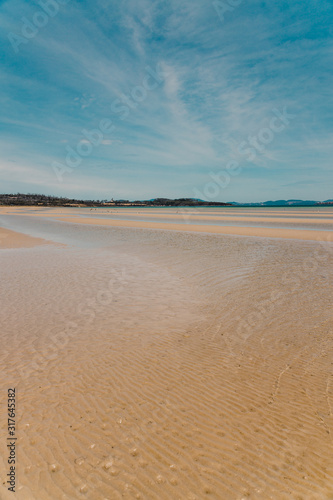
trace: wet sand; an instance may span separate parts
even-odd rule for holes
[[[108,225],[106,226],[154,229],[158,229],[178,231],[185,231],[211,233],[226,234],[245,236],[254,236],[276,238],[326,241],[328,237],[327,231],[316,231],[285,229],[273,228],[241,227],[229,226],[203,225],[197,224],[189,226],[190,225],[179,223],[175,224],[140,221],[114,220],[110,220],[90,218],[63,218],[59,217],[58,220],[81,224]]]
[[[175,231],[185,231],[231,235],[323,241],[330,241],[333,229],[333,209],[329,207],[324,207],[316,209],[310,208],[284,209],[286,210],[260,208],[255,211],[244,208],[229,207],[228,209],[218,208],[214,210],[200,207],[195,209],[191,208],[175,208],[155,209],[149,208],[139,209],[135,207],[111,209],[67,208],[16,208],[9,207],[0,209],[0,213],[33,217],[53,218],[70,223],[146,229],[159,229]]]
[[[0,209],[0,222],[18,232],[26,227],[32,236],[58,243],[1,251],[1,391],[5,395],[8,387],[18,387],[18,489],[14,498],[44,500],[73,499],[111,500],[116,499],[231,499],[333,499],[333,351],[332,280],[333,248],[328,230],[323,241],[309,240],[267,237],[271,228],[241,228],[266,230],[260,237],[195,231],[193,224],[185,230],[163,227],[113,226],[114,219],[105,220],[74,209]],[[0,478],[7,474],[5,408],[0,408],[1,433]],[[1,484],[0,499],[8,500],[14,496]]]

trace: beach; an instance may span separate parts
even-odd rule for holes
[[[1,388],[4,400],[9,386],[17,390],[17,489],[14,496],[7,488],[7,407],[1,406],[0,498],[24,500],[87,499],[96,500],[141,499],[158,500],[333,499],[333,319],[332,314],[333,208],[246,208],[150,209],[111,207],[100,209],[61,207],[0,207],[1,317]]]

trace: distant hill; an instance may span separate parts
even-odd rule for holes
[[[156,198],[144,201],[130,202],[131,203],[139,203],[144,205],[159,206],[182,206],[186,207],[191,206],[230,206],[230,203],[220,202],[210,202],[198,199],[190,198],[169,199],[167,198]]]
[[[290,200],[283,200],[269,201],[253,203],[244,203],[232,202],[233,205],[238,206],[252,206],[257,207],[261,206],[270,207],[277,207],[298,206],[315,206],[328,204],[327,205],[333,204],[333,200],[327,200],[322,202],[318,201],[310,200],[298,200],[292,199]]]

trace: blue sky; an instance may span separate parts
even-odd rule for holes
[[[257,201],[294,198],[326,200],[333,197],[332,155],[333,151],[333,61],[333,3],[326,0],[235,0],[212,2],[205,0],[160,1],[146,0],[82,0],[47,0],[35,1],[8,0],[0,2],[1,49],[0,56],[0,147],[0,192],[35,192],[84,198],[107,199],[111,198],[144,199],[155,197],[200,197],[215,201]]]

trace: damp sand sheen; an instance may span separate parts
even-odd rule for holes
[[[4,207],[0,208],[1,336],[0,479],[0,499],[35,500],[114,500],[123,499],[162,500],[333,499],[333,315],[332,310],[333,208],[248,209],[241,208],[169,209],[110,208],[94,210],[80,208]],[[17,411],[17,434],[16,493],[7,490],[7,388],[16,387]]]

